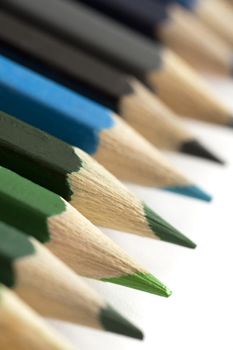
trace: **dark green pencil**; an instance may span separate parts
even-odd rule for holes
[[[115,178],[106,170],[84,152],[65,143],[7,114],[0,112],[0,165],[10,169],[38,184],[56,193],[62,197],[96,225],[135,233],[147,237],[156,238],[188,247],[194,248],[195,244],[179,232],[151,210],[146,205],[130,192]]]
[[[89,287],[70,269],[41,244],[33,238],[27,236],[22,232],[0,221],[0,282],[8,287],[12,288],[21,298],[37,311],[44,316],[63,320],[94,328],[123,334],[141,339],[143,334],[132,325],[107,304],[102,297]]]

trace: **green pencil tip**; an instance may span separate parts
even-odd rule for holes
[[[177,230],[158,215],[154,212],[145,204],[144,205],[144,212],[149,226],[155,235],[164,241],[175,244],[190,248],[196,248],[196,244]]]
[[[171,291],[168,288],[152,275],[140,272],[130,275],[123,275],[123,276],[107,278],[103,279],[103,281],[117,284],[125,286],[131,288],[154,294],[165,297],[169,297],[171,295]]]
[[[141,340],[143,339],[143,334],[140,329],[139,329],[127,320],[111,307],[107,306],[101,310],[100,319],[101,323],[105,330],[112,332],[130,337]]]

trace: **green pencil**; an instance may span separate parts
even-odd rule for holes
[[[159,281],[134,261],[122,250],[101,232],[68,203],[59,196],[31,182],[7,169],[0,167],[0,219],[4,222],[21,230],[25,233],[32,235],[41,242],[47,243],[47,247],[78,273],[84,276],[122,285],[167,297],[172,293]]]
[[[8,287],[12,288],[21,298],[37,311],[44,316],[63,320],[102,330],[114,332],[137,338],[142,340],[142,332],[132,325],[107,304],[103,299],[83,282],[75,273],[56,257],[44,246],[33,238],[25,235],[18,230],[10,226],[0,222],[0,282]]]
[[[0,112],[0,165],[1,165],[54,192],[62,197],[77,209],[87,218],[95,224],[101,226],[134,233],[147,237],[155,238],[192,248],[196,245],[166,222],[129,191],[112,175],[82,150],[73,147],[7,114]]]

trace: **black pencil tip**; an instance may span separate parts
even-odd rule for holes
[[[217,157],[200,143],[196,140],[191,140],[182,144],[181,149],[180,147],[180,152],[190,155],[195,156],[202,158],[224,165],[224,161]]]
[[[231,118],[229,122],[228,121],[227,125],[229,128],[233,128],[233,118]]]

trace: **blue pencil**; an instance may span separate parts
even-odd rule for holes
[[[91,155],[115,175],[124,180],[148,186],[154,186],[173,192],[207,201],[211,200],[210,196],[194,185],[169,164],[155,148],[120,119],[110,110],[43,76],[0,54],[0,109],[73,145],[82,149]]]

